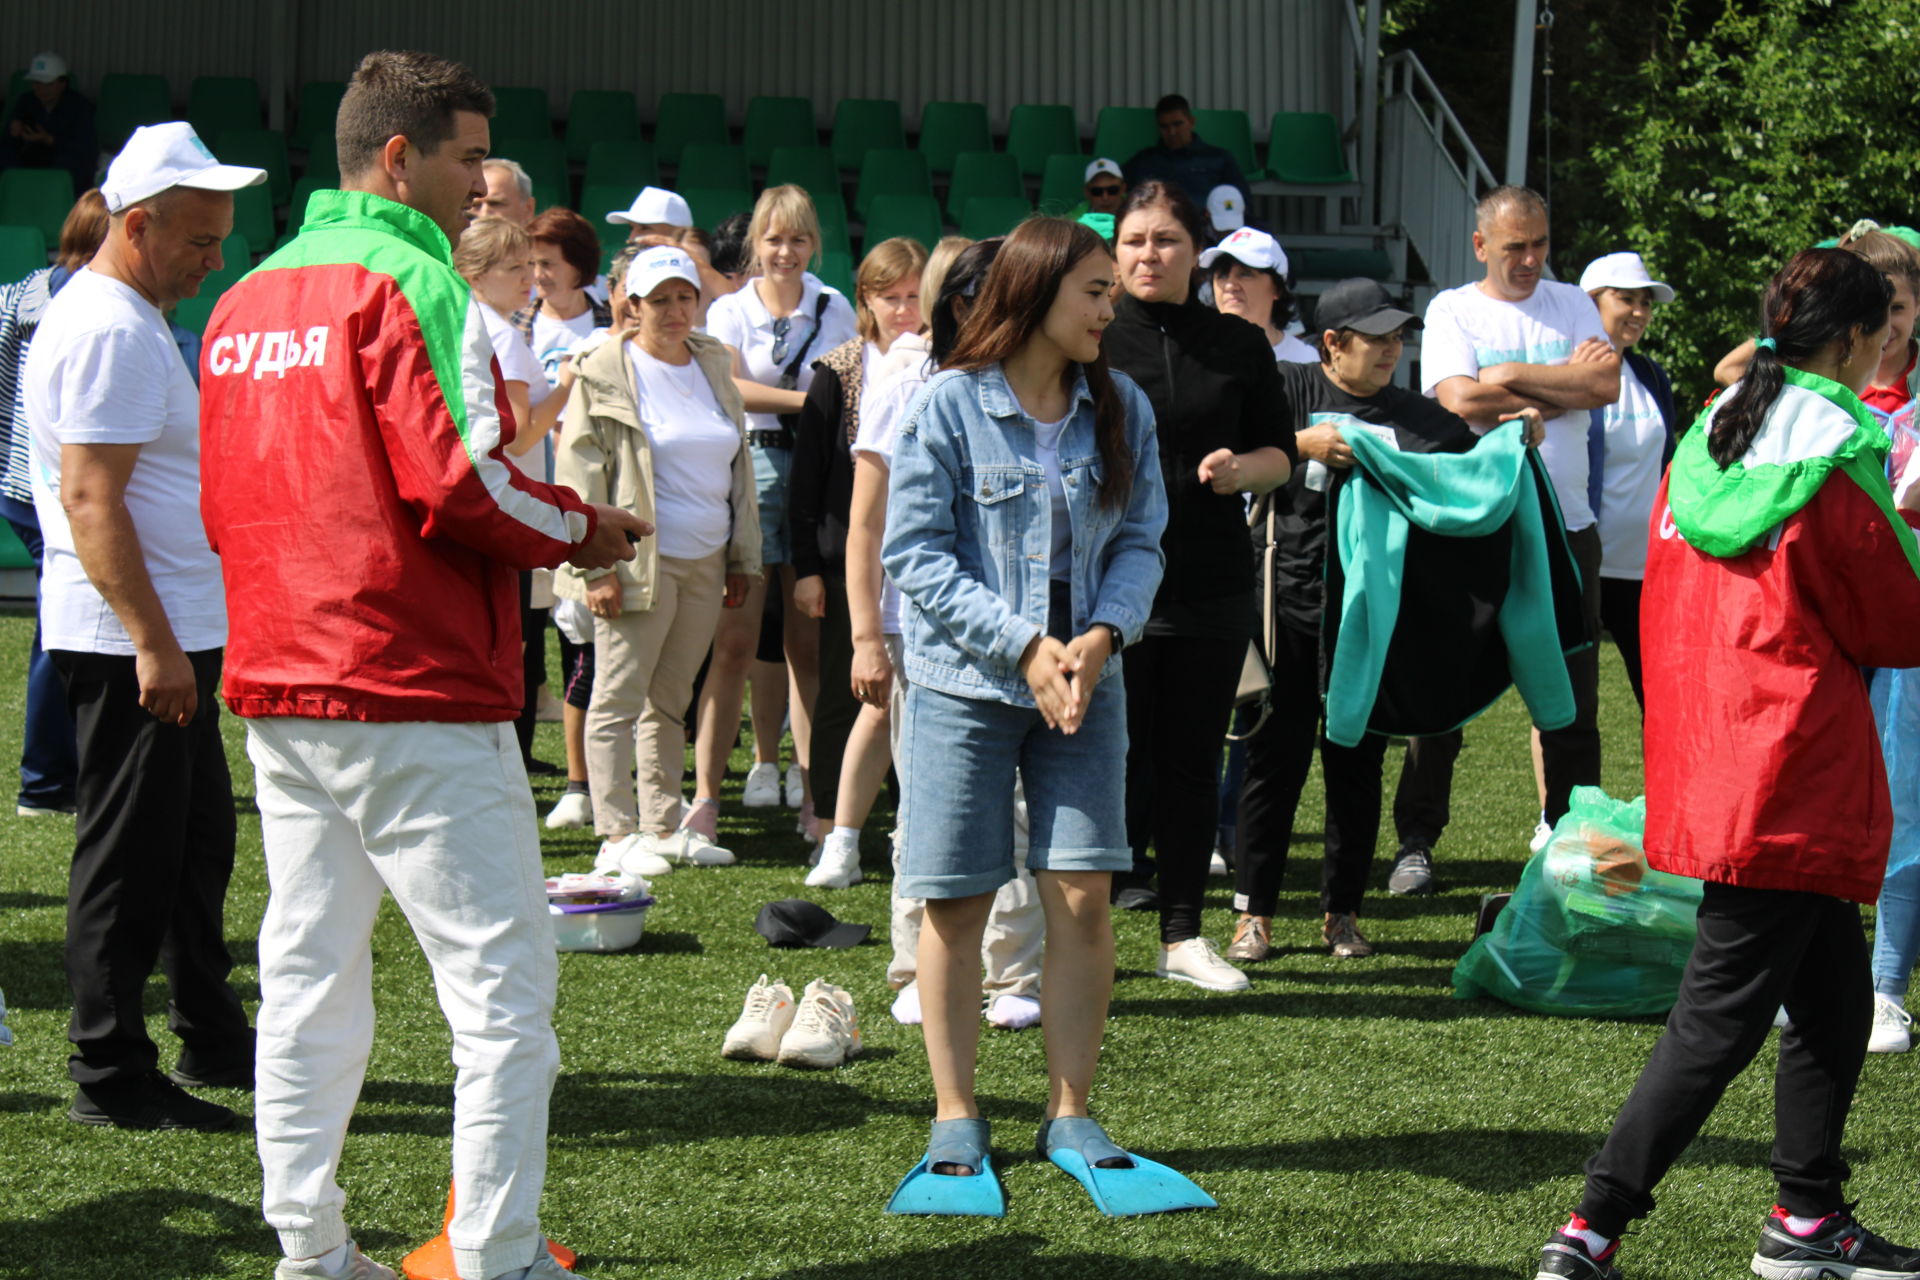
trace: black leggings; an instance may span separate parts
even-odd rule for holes
[[[1642,677],[1640,636],[1640,605],[1643,583],[1640,579],[1603,578],[1599,579],[1600,593],[1600,618],[1605,631],[1612,636],[1622,659],[1633,693],[1643,712],[1645,704]]]
[[[1582,607],[1593,644],[1565,659],[1575,703],[1575,720],[1563,729],[1539,731],[1545,788],[1544,821],[1554,825],[1569,809],[1571,789],[1579,785],[1600,785],[1602,748],[1598,723],[1599,641],[1601,625],[1601,581],[1599,574],[1602,550],[1598,528],[1593,526],[1566,534],[1567,543],[1579,569],[1583,588]]]
[[[1247,649],[1247,640],[1180,637],[1147,637],[1123,650],[1129,744],[1126,788],[1129,837],[1137,862],[1150,844],[1158,863],[1162,941],[1170,944],[1199,936],[1201,911],[1218,814],[1218,779],[1222,750]]]

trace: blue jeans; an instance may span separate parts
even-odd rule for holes
[[[767,566],[791,563],[788,526],[789,486],[793,454],[791,448],[754,446],[751,451],[762,542],[762,562]]]
[[[74,805],[77,768],[75,729],[58,672],[42,649],[38,617],[29,653],[25,716],[18,799],[19,805],[43,808],[69,809]],[[4,517],[34,559],[37,581],[43,545],[34,506],[0,494],[0,517]]]
[[[1920,765],[1920,671],[1875,670],[1870,687],[1873,707],[1880,730],[1890,789],[1894,824],[1887,873],[1877,907],[1872,963],[1874,991],[1889,996],[1905,996],[1920,949],[1920,826],[1920,777],[1914,772]]]

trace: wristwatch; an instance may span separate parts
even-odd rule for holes
[[[1118,654],[1125,643],[1124,636],[1120,628],[1114,624],[1105,622],[1095,624],[1108,631],[1111,639],[1111,653]]]

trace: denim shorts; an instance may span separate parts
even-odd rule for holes
[[[1119,872],[1133,866],[1123,810],[1127,741],[1124,686],[1117,675],[1097,684],[1089,712],[1073,736],[1048,728],[1036,709],[946,693],[915,684],[907,692],[899,769],[903,784],[904,854],[895,892],[910,898],[960,898],[993,892],[1014,878],[1015,780],[1022,782],[1029,812],[1030,844],[1027,865],[1031,871]]]
[[[792,465],[792,450],[788,448],[753,446],[751,451],[761,535],[761,556],[763,564],[769,566],[791,563],[788,529],[789,499],[789,481]]]

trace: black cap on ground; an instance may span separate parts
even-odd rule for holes
[[[865,940],[871,932],[871,925],[843,923],[818,904],[803,899],[786,899],[767,904],[759,911],[754,927],[772,946],[780,947],[846,948],[856,946]]]

